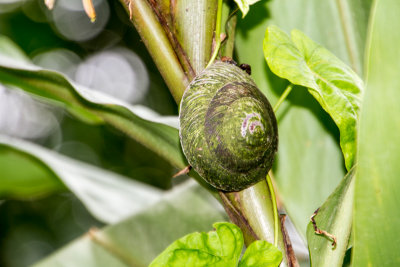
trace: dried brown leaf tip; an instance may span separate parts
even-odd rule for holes
[[[51,10],[53,9],[55,2],[55,0],[44,0],[44,2],[48,9]]]
[[[311,217],[310,219],[312,223],[314,230],[315,234],[322,235],[332,240],[332,247],[336,247],[337,241],[336,237],[330,233],[326,231],[319,228],[318,228],[317,224],[315,220],[315,216],[318,214],[319,208],[318,208]]]
[[[131,21],[133,18],[133,5],[132,0],[130,0],[128,4],[129,12],[129,16]]]
[[[190,171],[192,167],[189,165],[187,166],[183,169],[181,170],[173,176],[173,178],[183,175],[188,174]]]
[[[95,22],[96,18],[96,14],[94,6],[92,0],[82,0],[83,6],[86,13],[89,18],[90,18],[91,22]]]

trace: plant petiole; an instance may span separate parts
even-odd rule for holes
[[[289,84],[286,88],[282,95],[281,96],[278,101],[278,102],[274,105],[273,110],[275,114],[276,112],[279,108],[282,102],[284,101],[291,91],[293,87],[293,84]]]
[[[277,247],[278,247],[278,241],[279,223],[278,210],[277,205],[276,198],[272,182],[271,178],[269,174],[267,174],[266,179],[267,183],[270,193],[272,202],[274,218],[274,246]]]
[[[215,45],[213,53],[211,58],[209,62],[206,67],[206,68],[210,66],[214,61],[218,54],[219,49],[221,45],[221,37],[220,39],[221,28],[222,12],[223,0],[218,0],[218,6],[216,22],[215,35]]]

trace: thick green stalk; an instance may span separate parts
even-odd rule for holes
[[[224,2],[223,11],[223,17],[222,21],[225,21],[225,40],[222,42],[221,47],[221,55],[226,57],[233,58],[234,44],[235,37],[235,33],[237,21],[237,9],[232,12],[229,6],[226,2]]]
[[[272,207],[274,215],[274,244],[277,248],[278,244],[279,226],[279,220],[277,204],[276,197],[274,189],[272,182],[272,180],[269,174],[267,174],[266,179],[270,194],[271,195]]]
[[[188,79],[169,40],[167,35],[151,7],[146,0],[120,0],[127,12],[131,14],[132,21],[148,50],[172,94],[176,102],[179,103],[185,89],[188,84]]]
[[[273,109],[274,113],[276,113],[280,106],[290,93],[293,87],[293,84],[289,84],[286,88],[285,90],[280,97],[277,102],[274,106]]]
[[[180,1],[170,1],[176,4],[171,8],[176,12],[172,12],[173,23],[173,27],[178,40],[185,51],[188,57],[192,67],[197,74],[204,69],[210,58],[212,49],[213,35],[216,20],[217,8],[217,0],[178,0]]]
[[[223,2],[222,0],[218,0],[217,17],[216,21],[215,32],[214,36],[215,44],[214,50],[210,60],[206,67],[208,67],[212,64],[216,57],[217,57],[221,43],[221,38],[220,34],[221,30],[222,10],[223,6]]]
[[[177,37],[194,70],[198,73],[205,67],[211,56],[212,38],[215,26],[216,10],[216,0],[203,0],[199,1],[184,0],[173,2],[179,6],[171,6],[171,12],[173,27]],[[258,238],[274,243],[274,207],[266,179],[240,192],[219,192],[226,211],[230,217],[243,231],[247,245]],[[131,0],[132,19],[137,29],[176,100],[178,104],[188,81],[182,67],[167,35],[146,0]],[[284,256],[284,266],[297,266],[286,257],[290,244],[283,240],[281,225],[278,224],[278,245]],[[129,0],[121,0],[128,11]],[[233,47],[233,37],[230,41]],[[230,32],[234,32],[231,28]]]
[[[259,239],[274,243],[274,207],[270,192],[266,180],[263,180],[244,190],[238,192],[220,193],[225,209],[232,221],[240,227],[244,234],[245,242],[247,246],[255,240]],[[281,225],[278,223],[278,235],[277,239],[278,243],[278,248],[283,252],[283,266],[290,266],[287,261],[285,243],[283,240]]]

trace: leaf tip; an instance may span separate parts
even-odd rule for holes
[[[55,0],[44,0],[44,2],[46,6],[49,10],[52,10],[54,8]]]
[[[90,19],[90,20],[93,24],[96,20],[96,14],[94,6],[92,0],[82,0],[83,6],[85,11],[87,15]]]

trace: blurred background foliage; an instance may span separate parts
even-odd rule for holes
[[[71,79],[83,85],[94,88],[133,104],[145,105],[163,115],[177,115],[177,107],[145,48],[119,2],[110,0],[95,0],[94,4],[98,15],[97,21],[92,24],[82,9],[80,0],[58,0],[53,11],[49,11],[42,0],[0,0],[0,34],[8,37],[21,47],[36,65],[59,71]],[[14,91],[0,85],[0,133],[29,140],[68,156],[152,185],[162,189],[171,188],[170,179],[174,171],[170,165],[157,155],[133,140],[106,126],[88,125],[74,119],[61,109],[35,99],[20,91]],[[92,227],[100,227],[105,225],[93,217],[72,193],[62,190],[58,194],[44,195],[34,200],[1,200],[0,205],[0,266],[26,266],[35,262],[86,232]],[[13,171],[17,168],[2,166],[0,175],[7,176],[7,171]],[[35,172],[31,168],[27,172]]]

